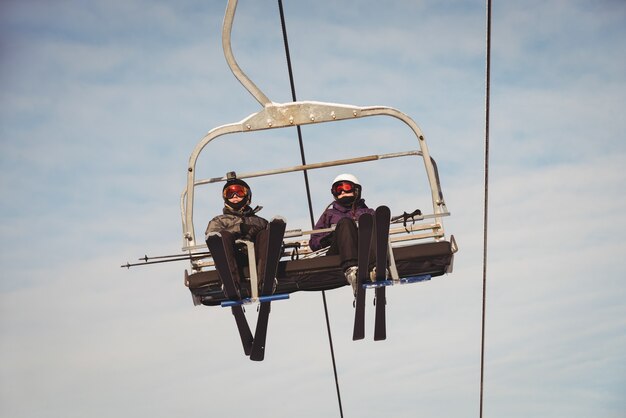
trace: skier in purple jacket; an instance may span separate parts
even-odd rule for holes
[[[309,245],[312,250],[317,250],[328,247],[327,255],[339,255],[342,267],[347,281],[355,290],[357,281],[358,245],[358,231],[356,222],[361,214],[366,213],[374,214],[374,210],[366,206],[364,201],[361,197],[361,186],[358,179],[353,174],[341,174],[334,179],[331,190],[335,200],[323,213],[315,225],[314,229],[323,229],[336,225],[335,231],[329,232],[312,234]]]

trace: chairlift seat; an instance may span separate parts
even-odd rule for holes
[[[347,285],[344,275],[340,267],[340,260],[338,255],[332,255],[314,258],[280,261],[277,271],[277,286],[274,294],[287,294],[299,291],[312,291],[331,290]],[[400,278],[426,274],[435,277],[451,272],[454,252],[450,241],[443,241],[422,243],[392,248],[398,272]],[[185,273],[185,282],[194,296],[203,304],[209,306],[220,305],[222,301],[227,300],[221,287],[221,282],[216,269],[189,274]],[[243,280],[241,284],[242,298],[250,295],[249,281]],[[247,267],[243,273],[248,277]]]

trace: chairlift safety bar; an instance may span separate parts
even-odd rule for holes
[[[429,224],[411,224],[404,227],[391,228],[389,232],[390,236],[390,242],[411,240],[424,238],[424,235],[413,235],[412,232],[428,230],[441,231],[432,233],[428,236],[439,237],[443,236],[441,224],[435,223]],[[319,233],[330,232],[334,230],[334,227],[315,230],[307,230],[295,229],[286,231],[284,237],[286,239],[309,235],[315,233]],[[190,251],[199,250],[206,251],[206,244],[199,244],[195,246],[187,248],[186,251]],[[440,215],[423,215],[419,218],[432,218],[440,216],[449,216],[449,213],[445,213]],[[408,233],[407,237],[393,237],[393,235],[401,234],[403,233]],[[207,258],[211,255],[207,254]],[[246,242],[242,240],[241,242]]]
[[[422,156],[420,151],[413,150],[409,151],[367,156],[348,159],[337,160],[325,162],[308,164],[270,170],[260,171],[248,173],[237,173],[237,178],[242,179],[265,176],[298,171],[302,171],[323,168],[341,165],[345,165],[366,162],[405,156]],[[225,176],[206,179],[195,181],[196,186],[200,185],[226,181],[227,177]]]

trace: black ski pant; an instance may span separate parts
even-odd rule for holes
[[[326,255],[339,255],[341,268],[344,271],[350,267],[358,265],[358,228],[355,221],[350,218],[341,218],[337,224],[335,229],[331,234],[331,244]],[[376,241],[373,235],[370,248],[369,265],[370,270],[375,264],[375,247]]]
[[[227,231],[221,231],[220,233],[228,262],[228,266],[234,281],[238,288],[241,289],[241,279],[244,267],[249,267],[247,248],[244,244],[235,243],[236,239],[233,234]],[[263,278],[263,273],[265,269],[265,262],[268,243],[269,229],[259,231],[254,240],[255,257],[257,268],[257,275],[259,279],[259,287],[261,286]]]

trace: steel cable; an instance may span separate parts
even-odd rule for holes
[[[484,369],[485,335],[486,299],[487,269],[487,248],[488,226],[488,194],[489,172],[489,133],[490,111],[490,83],[491,61],[491,34],[492,4],[491,0],[486,0],[486,76],[485,99],[485,140],[484,173],[484,208],[483,231],[483,251],[482,288],[482,312],[481,335],[480,384],[480,418],[483,418]]]
[[[336,389],[340,415],[343,418],[343,412],[339,385],[334,351],[329,316],[325,291],[322,291],[322,296],[326,322],[328,336]],[[295,86],[289,50],[289,46],[288,41],[282,0],[278,0],[279,10],[286,57],[293,103],[297,100],[296,97]],[[305,184],[308,203],[311,226],[313,230],[315,224],[307,170],[303,170]],[[299,143],[302,165],[306,165],[305,155],[301,129],[299,125],[296,126]]]

